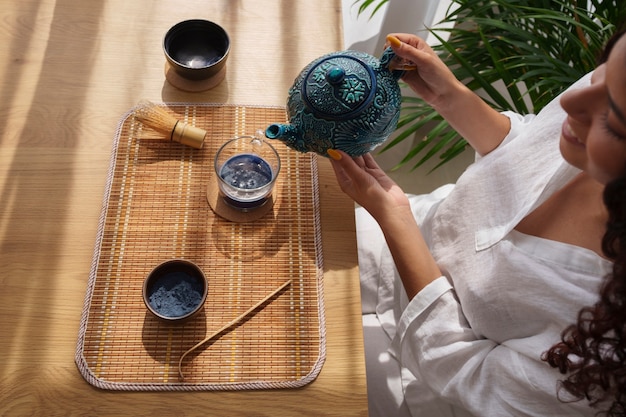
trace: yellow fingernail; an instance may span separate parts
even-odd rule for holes
[[[337,160],[337,161],[342,159],[342,154],[337,151],[333,149],[327,149],[327,153],[332,159]]]
[[[389,42],[390,45],[394,47],[398,47],[402,45],[402,43],[397,37],[392,35],[388,35],[386,38],[387,42]]]

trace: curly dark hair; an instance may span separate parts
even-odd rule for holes
[[[562,341],[549,349],[543,357],[551,366],[559,368],[561,374],[570,373],[569,377],[561,382],[561,386],[577,400],[587,399],[591,406],[597,406],[601,403],[613,400],[605,414],[609,416],[626,416],[626,244],[626,175],[609,183],[604,190],[604,201],[609,212],[607,230],[602,241],[602,247],[605,254],[614,261],[612,273],[607,277],[600,292],[600,299],[594,306],[584,308],[579,312],[577,324],[571,325],[563,332]]]
[[[592,407],[607,408],[597,415],[618,416],[626,416],[626,173],[606,185],[603,196],[604,203],[609,213],[607,228],[602,240],[602,249],[605,255],[614,262],[612,272],[606,277],[601,289],[599,301],[593,306],[583,308],[579,313],[577,322],[564,330],[561,341],[543,354],[542,359],[568,376],[560,385],[559,396],[562,400],[563,390],[575,400],[587,399]],[[612,47],[626,31],[622,30],[616,33],[607,44],[607,47],[599,62],[606,60]]]

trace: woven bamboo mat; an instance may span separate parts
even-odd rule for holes
[[[203,149],[198,150],[175,143],[158,140],[129,113],[121,120],[116,137],[77,346],[76,363],[83,377],[95,387],[116,390],[221,390],[291,388],[303,386],[316,378],[325,359],[325,346],[322,286],[322,261],[318,201],[317,169],[315,156],[297,153],[276,142],[282,165],[275,189],[273,209],[260,220],[248,223],[229,222],[214,214],[207,202],[207,186],[215,152],[222,143],[235,136],[253,134],[272,122],[286,120],[284,108],[223,105],[202,105],[190,104],[165,107],[172,114],[209,132]],[[209,278],[209,293],[202,313],[184,324],[164,324],[148,312],[142,300],[142,281],[155,265],[172,258],[188,259],[199,265]],[[223,333],[186,358],[183,364],[185,381],[178,380],[178,360],[186,350],[260,301],[289,278],[293,283],[240,324]]]

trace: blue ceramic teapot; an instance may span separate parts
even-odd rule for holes
[[[390,70],[389,64],[395,56],[391,48],[386,48],[380,60],[366,53],[350,50],[331,53],[318,58],[303,69],[290,89],[287,104],[288,124],[271,124],[266,129],[265,134],[268,138],[281,140],[288,146],[300,152],[315,152],[326,157],[328,148],[341,149],[352,156],[359,156],[371,151],[386,140],[396,128],[400,112],[401,94],[398,81],[404,71],[398,70]]]

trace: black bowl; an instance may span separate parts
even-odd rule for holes
[[[207,20],[195,19],[183,21],[175,25],[166,33],[163,43],[163,49],[168,62],[176,73],[185,79],[194,80],[203,80],[211,78],[224,68],[230,48],[230,40],[225,30],[217,24]]]
[[[143,290],[143,298],[148,310],[160,319],[170,322],[177,322],[186,320],[197,314],[202,308],[208,293],[208,282],[202,270],[195,264],[189,261],[180,259],[174,259],[162,263],[153,269],[144,281]]]

